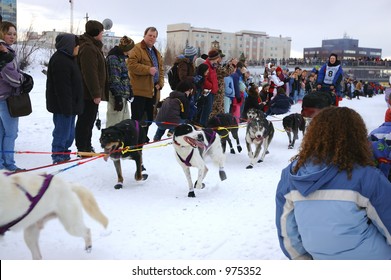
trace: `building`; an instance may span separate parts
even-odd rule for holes
[[[322,40],[322,47],[306,48],[303,49],[303,59],[314,59],[327,60],[331,52],[337,54],[340,60],[347,60],[354,59],[352,60],[363,59],[381,59],[382,53],[382,49],[374,48],[369,48],[359,47],[359,40],[349,38],[345,36],[341,39],[336,39]]]
[[[2,16],[3,20],[3,21],[7,21],[11,22],[16,25],[17,23],[17,7],[16,0],[0,0],[0,15]]]
[[[167,51],[171,52],[175,55],[182,53],[186,45],[191,45],[199,49],[199,54],[206,53],[213,48],[220,49],[228,58],[235,57],[239,57],[243,54],[248,61],[258,61],[271,58],[276,59],[286,59],[290,57],[291,41],[291,37],[272,37],[264,32],[244,30],[233,33],[225,32],[217,29],[193,27],[188,23],[180,23],[167,25]]]
[[[105,32],[104,30],[103,39],[102,37],[103,48],[102,48],[104,55],[107,55],[110,50],[115,46],[117,45],[118,46],[122,37],[114,36],[116,35],[112,32],[107,30]]]

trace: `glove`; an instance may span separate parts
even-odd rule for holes
[[[238,102],[239,104],[242,100],[242,99],[239,95],[239,97],[236,97],[237,104]]]
[[[117,111],[122,111],[123,107],[123,100],[122,96],[115,96],[114,99],[115,97],[114,110]]]
[[[32,89],[34,85],[34,82],[32,76],[31,76],[26,73],[22,73],[23,77],[23,81],[21,87],[21,93],[29,93]]]

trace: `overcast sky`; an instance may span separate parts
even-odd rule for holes
[[[276,1],[252,0],[237,1],[217,0],[197,0],[193,1],[163,0],[136,1],[131,0],[73,0],[73,27],[74,33],[83,33],[86,13],[90,19],[102,21],[107,17],[113,21],[112,31],[118,36],[127,35],[139,42],[145,28],[149,26],[157,26],[161,42],[165,43],[167,24],[180,23],[189,23],[193,26],[217,29],[227,32],[236,32],[242,30],[246,30],[266,32],[270,36],[292,37],[291,56],[302,56],[304,47],[320,47],[322,39],[336,39],[341,38],[345,35],[351,38],[359,40],[359,47],[381,48],[383,57],[391,58],[390,28],[391,24],[391,0],[337,0],[319,1],[297,0],[293,1],[283,0]],[[18,0],[18,27],[19,31],[27,30],[30,25],[38,32],[55,29],[59,31],[70,31],[71,5],[68,0]]]

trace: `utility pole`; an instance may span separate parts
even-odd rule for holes
[[[73,0],[69,0],[70,6],[70,10],[71,8],[70,13],[70,33],[73,33]]]
[[[84,17],[86,20],[87,23],[89,18],[88,15],[88,14],[87,12],[85,17]]]

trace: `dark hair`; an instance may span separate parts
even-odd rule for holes
[[[193,82],[189,79],[186,79],[182,81],[177,85],[176,90],[176,91],[185,92],[189,90],[194,88],[194,86]]]
[[[199,75],[203,77],[204,77],[205,73],[209,68],[207,64],[201,63],[203,64],[200,64],[197,68],[197,75]]]
[[[299,153],[291,160],[297,160],[297,164],[293,168],[293,172],[296,174],[300,167],[309,162],[317,164],[335,165],[339,171],[346,171],[349,179],[351,178],[352,172],[356,165],[363,166],[374,166],[371,149],[367,137],[368,133],[364,122],[361,116],[355,110],[345,107],[328,107],[323,109],[311,120],[302,142]],[[351,143],[354,138],[354,145]]]
[[[239,69],[240,69],[246,66],[245,65],[243,62],[244,61],[238,61],[237,65],[235,66]]]
[[[156,38],[157,37],[158,37],[158,30],[154,27],[147,27],[144,32],[144,37],[149,31],[154,32],[156,32],[157,34]]]

